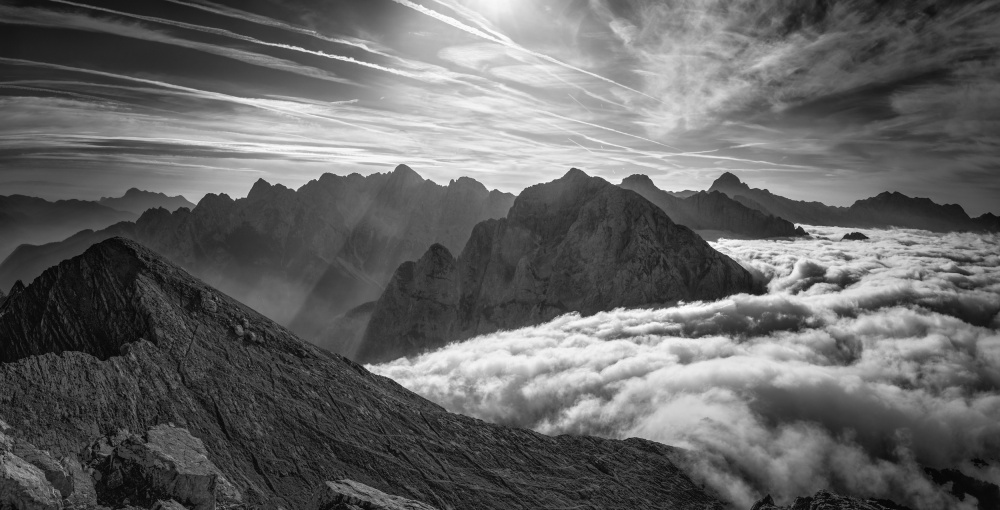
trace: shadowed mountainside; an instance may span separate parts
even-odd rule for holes
[[[182,208],[172,213],[162,209],[149,210],[133,223],[121,223],[99,232],[82,232],[62,242],[39,246],[23,246],[0,265],[0,288],[8,288],[17,278],[29,282],[46,267],[83,252],[88,246],[114,236],[126,237],[143,243],[224,292],[244,302],[311,341],[337,352],[351,355],[356,338],[341,334],[346,329],[335,318],[356,306],[377,299],[398,264],[420,256],[431,244],[440,243],[457,251],[466,242],[476,222],[505,215],[514,199],[513,195],[488,190],[473,179],[461,178],[444,187],[424,179],[403,164],[388,174],[338,176],[328,173],[295,191],[259,180],[245,199],[234,200],[225,195],[208,195],[192,210]]]
[[[746,206],[717,191],[692,193],[680,198],[675,194],[657,188],[647,175],[637,174],[623,180],[619,187],[636,192],[664,211],[674,222],[696,231],[720,231],[739,237],[754,238],[791,237],[805,235],[804,231],[797,229],[793,223]]]
[[[689,229],[676,224],[661,210],[637,194],[574,169],[558,180],[526,188],[515,201],[506,218],[479,223],[457,260],[447,246],[433,245],[418,261],[402,263],[373,310],[357,359],[365,363],[392,360],[480,334],[537,324],[574,310],[587,315],[612,308],[669,305],[681,300],[712,299],[755,290],[751,275],[734,261],[716,251]]]
[[[455,415],[348,360],[305,343],[279,325],[213,289],[134,241],[115,238],[89,248],[84,254],[48,270],[0,306],[0,432],[38,449],[59,462],[45,473],[59,474],[62,465],[77,466],[72,480],[87,481],[77,468],[95,453],[121,459],[118,470],[155,470],[143,483],[161,484],[186,497],[217,494],[253,507],[306,508],[312,494],[329,480],[350,479],[365,485],[353,488],[373,495],[381,491],[441,508],[644,508],[719,509],[722,504],[695,484],[672,461],[675,449],[645,440],[619,441],[567,436],[551,437]],[[96,480],[98,501],[119,498],[128,487],[119,480]],[[180,469],[185,463],[201,475],[177,481],[165,469]],[[191,453],[171,464],[155,460],[172,451]],[[216,503],[202,501],[196,508],[214,508]],[[2,462],[23,462],[5,453]],[[46,485],[39,473],[33,481]]]

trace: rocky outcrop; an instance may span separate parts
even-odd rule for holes
[[[941,232],[966,230],[999,232],[1000,228],[995,216],[988,214],[971,219],[960,206],[955,204],[940,205],[927,198],[914,198],[895,192],[884,192],[874,197],[857,201],[850,207],[833,207],[817,202],[798,201],[775,195],[765,189],[751,188],[734,175],[726,172],[713,183],[709,191],[720,191],[749,207],[799,223],[836,226],[870,228],[883,228],[896,227],[921,229]]]
[[[591,314],[618,307],[665,306],[681,300],[716,299],[730,294],[754,291],[752,276],[734,261],[714,250],[690,229],[674,224],[664,212],[638,195],[574,169],[558,180],[523,190],[506,218],[479,223],[457,260],[445,246],[433,245],[419,260],[402,264],[377,302],[356,359],[366,362],[377,362],[406,356],[479,334],[537,324],[569,312]]]
[[[82,230],[104,228],[119,222],[133,220],[138,216],[134,213],[116,210],[94,202],[79,200],[63,200],[51,202],[40,198],[17,195],[0,196],[0,261],[4,260],[21,244],[43,244],[61,240]],[[19,277],[6,281],[0,281],[0,287],[6,289]]]
[[[628,177],[619,186],[623,188],[634,191],[642,196],[664,211],[674,222],[697,231],[717,231],[743,238],[795,237],[801,235],[794,224],[781,218],[766,214],[742,204],[717,191],[692,193],[683,198],[657,188],[648,176],[639,174]]]
[[[99,232],[84,232],[58,243],[34,247],[23,246],[0,266],[0,288],[6,289],[16,279],[31,280],[48,267],[82,252],[91,245],[117,235],[140,241],[214,286],[325,348],[336,349],[357,344],[356,338],[328,337],[329,333],[340,334],[333,319],[357,306],[377,299],[400,263],[419,257],[431,244],[439,243],[456,252],[466,243],[474,225],[483,220],[505,216],[513,200],[513,195],[490,191],[473,179],[460,178],[443,187],[425,179],[403,164],[390,174],[340,176],[326,174],[295,191],[259,180],[244,199],[234,200],[225,195],[207,194],[192,211],[183,207],[172,213],[164,209],[147,210],[135,223],[123,223]]]
[[[750,510],[908,510],[891,502],[871,499],[865,500],[842,496],[826,491],[820,491],[811,497],[797,497],[789,506],[782,506],[776,505],[771,496],[767,495],[752,506]]]
[[[171,212],[181,208],[193,209],[195,205],[182,196],[169,196],[163,193],[152,192],[131,188],[121,197],[105,197],[100,199],[98,203],[109,208],[133,213],[139,215],[149,209],[163,208]]]
[[[442,508],[512,509],[531,508],[641,508],[722,509],[717,499],[691,480],[670,460],[676,450],[646,441],[546,435],[495,425],[453,414],[346,359],[302,341],[286,329],[210,287],[133,241],[115,238],[91,247],[82,255],[49,269],[0,309],[0,409],[8,423],[18,424],[18,436],[58,459],[97,449],[92,458],[117,458],[160,459],[148,430],[171,423],[202,441],[205,456],[239,492],[246,507],[307,508],[313,494],[325,481],[351,479],[388,494]],[[156,496],[165,502],[180,495],[175,492]],[[111,485],[101,477],[102,491]]]
[[[335,482],[329,481],[323,484],[320,490],[316,492],[308,508],[312,510],[439,510],[434,507],[423,503],[391,495],[352,480],[340,480]]]
[[[869,237],[864,234],[860,232],[852,232],[843,236],[841,240],[844,241],[860,241],[869,240]]]

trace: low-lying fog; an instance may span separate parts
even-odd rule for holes
[[[957,467],[969,475],[1000,484],[1000,264],[1000,235],[940,234],[908,230],[863,230],[871,241],[838,241],[849,229],[813,227],[806,230],[831,240],[762,241],[724,240],[712,244],[769,282],[766,296],[737,295],[720,301],[689,303],[667,309],[617,310],[584,318],[571,314],[540,326],[479,337],[412,359],[369,367],[451,410],[494,422],[531,428],[547,434],[590,434],[616,438],[641,437],[693,450],[688,466],[692,474],[742,510],[767,491],[782,503],[825,487],[857,496],[889,498],[916,509],[975,508],[971,497],[961,503],[926,477],[922,467]]]

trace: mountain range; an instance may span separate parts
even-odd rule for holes
[[[478,223],[457,259],[446,246],[434,245],[417,261],[402,264],[375,305],[356,360],[365,363],[384,362],[485,333],[537,324],[573,311],[587,315],[620,307],[667,306],[682,300],[715,299],[755,289],[751,275],[737,263],[712,248],[689,228],[675,224],[661,209],[634,193],[573,168],[561,179],[527,188],[515,200],[506,218]]]
[[[559,245],[566,233],[542,229],[545,246],[530,246],[510,232],[535,232],[521,228],[530,221],[539,221],[548,212],[540,208],[534,220],[521,213],[505,220],[516,196],[491,190],[471,178],[460,178],[442,186],[425,179],[403,164],[390,173],[341,176],[326,174],[296,190],[259,180],[243,200],[209,193],[194,207],[147,209],[138,219],[97,230],[82,230],[56,243],[21,246],[0,265],[0,289],[10,289],[16,280],[31,281],[46,268],[81,253],[95,243],[118,236],[136,240],[213,285],[320,346],[348,356],[358,356],[363,343],[384,345],[386,335],[407,332],[398,352],[412,353],[438,343],[496,329],[537,323],[563,311],[593,312],[617,306],[664,303],[685,297],[647,291],[641,298],[605,289],[591,303],[569,303],[555,295],[547,274],[537,274],[538,266],[549,272],[552,253],[580,251],[579,245]],[[750,187],[728,172],[715,181],[708,192],[671,192],[658,189],[648,177],[634,174],[618,186],[636,193],[664,213],[673,226],[686,226],[709,241],[722,237],[753,238],[791,238],[806,234],[796,223],[868,227],[908,226],[913,228],[1000,230],[996,217],[990,214],[970,219],[959,206],[940,206],[930,201],[885,192],[847,208],[792,200]],[[181,203],[165,195],[131,190],[122,199],[104,199],[105,203],[142,208],[167,199],[172,207]],[[402,313],[399,308],[422,297],[432,297],[420,306],[440,308],[433,325],[417,311]],[[124,215],[92,201],[72,204],[112,214],[95,223],[114,221]],[[482,254],[473,259],[471,250],[481,243],[500,243],[499,255]],[[520,268],[511,258],[513,253],[532,263]],[[580,260],[580,273],[598,270]],[[481,274],[485,266],[503,276]],[[53,222],[64,221],[65,213],[51,216]],[[67,221],[64,232],[80,226]],[[643,235],[665,236],[654,229]],[[498,223],[478,225],[486,220],[502,220]],[[460,302],[461,316],[452,314]],[[623,259],[610,256],[600,263]],[[693,247],[699,239],[685,238]],[[374,313],[380,317],[368,328]]]

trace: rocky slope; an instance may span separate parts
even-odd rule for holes
[[[797,223],[851,227],[874,228],[902,227],[942,232],[953,231],[1000,231],[1000,223],[994,215],[988,213],[972,219],[958,204],[939,205],[926,198],[909,197],[897,192],[884,192],[874,197],[857,201],[850,207],[833,207],[817,202],[798,201],[775,195],[765,189],[751,188],[736,176],[726,172],[713,183],[709,190],[722,192],[748,207],[793,221]]]
[[[690,229],[677,225],[661,210],[637,194],[574,169],[556,181],[527,188],[519,195],[506,218],[479,223],[457,260],[447,246],[433,245],[419,260],[402,264],[377,302],[356,359],[365,362],[378,362],[405,356],[479,334],[537,324],[573,310],[587,315],[611,308],[667,305],[682,300],[711,299],[755,289],[750,274],[735,262],[712,249]]]
[[[82,252],[90,245],[117,235],[142,242],[212,285],[292,329],[302,337],[349,356],[356,339],[328,334],[340,331],[330,320],[360,304],[377,299],[400,262],[417,258],[436,241],[456,251],[463,246],[477,222],[506,215],[514,196],[490,190],[472,179],[461,178],[444,187],[424,179],[403,164],[390,174],[336,176],[329,173],[295,191],[258,180],[245,199],[234,200],[225,195],[208,195],[192,210],[182,208],[172,213],[163,209],[147,210],[136,222],[118,224],[99,232],[83,232],[60,243],[21,248],[0,265],[0,288],[8,289],[15,279],[29,282],[45,268]]]
[[[636,192],[660,208],[676,223],[698,231],[721,231],[738,237],[759,238],[804,236],[804,231],[796,229],[795,225],[781,218],[766,214],[735,201],[719,191],[692,193],[683,198],[657,188],[648,176],[637,174],[624,179],[619,187]]]
[[[671,463],[672,448],[643,440],[612,441],[586,437],[551,437],[454,415],[350,361],[301,341],[286,329],[210,287],[135,242],[116,238],[94,245],[83,254],[50,269],[0,306],[0,419],[11,426],[3,434],[29,444],[63,466],[84,466],[85,477],[70,476],[72,483],[93,481],[98,500],[121,506],[138,498],[156,499],[159,508],[174,508],[186,497],[189,507],[213,508],[203,495],[212,494],[217,508],[232,508],[233,501],[250,508],[306,508],[331,480],[351,480],[377,491],[437,508],[517,509],[522,508],[647,508],[712,509],[722,506]],[[57,498],[28,459],[4,453],[1,461],[15,462],[31,475],[15,481],[0,471],[0,487],[32,482],[39,491]],[[656,213],[643,212],[648,221],[663,222]],[[132,491],[141,479],[148,489]]]
[[[181,195],[170,197],[163,193],[152,192],[131,188],[121,197],[104,197],[97,202],[104,206],[121,211],[131,212],[138,215],[149,209],[163,208],[171,212],[183,207],[190,209],[196,206]]]
[[[52,202],[39,198],[16,195],[0,197],[0,261],[6,258],[20,245],[46,243],[64,239],[68,236],[85,229],[100,229],[121,221],[131,220],[137,217],[134,213],[119,211],[90,201],[74,200],[63,200]],[[1,286],[5,291],[13,281]]]

